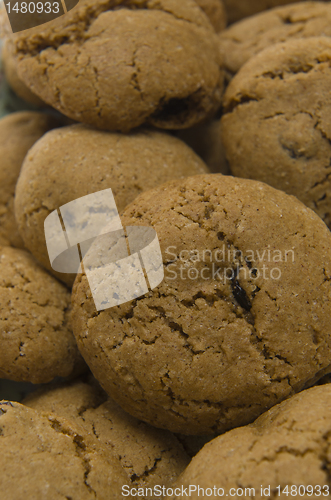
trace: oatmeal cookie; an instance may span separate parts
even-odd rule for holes
[[[103,129],[125,132],[145,123],[168,129],[177,129],[189,127],[201,121],[219,108],[223,89],[224,74],[221,63],[216,34],[207,17],[194,0],[85,0],[81,0],[76,8],[61,17],[39,27],[24,31],[15,35],[15,42],[18,74],[31,90],[43,100],[70,118]]]
[[[29,152],[25,160],[16,188],[15,211],[20,233],[28,249],[47,269],[51,270],[44,234],[44,221],[52,211],[71,201],[91,193],[112,188],[119,213],[142,192],[170,180],[209,171],[202,160],[187,146],[181,141],[165,133],[155,131],[141,130],[127,135],[98,131],[82,125],[74,125],[52,131],[44,136]],[[55,275],[71,286],[74,280],[73,276],[59,273]]]
[[[59,125],[59,121],[48,115],[35,112],[17,112],[4,117],[0,121],[0,245],[7,245],[22,248],[24,245],[17,228],[14,213],[14,197],[16,184],[24,158],[29,150],[37,140],[41,138],[47,131]]]
[[[235,176],[259,180],[296,197],[313,210],[331,227],[331,123],[330,119],[331,97],[329,89],[331,84],[331,37],[313,37],[311,38],[292,40],[269,47],[248,61],[231,82],[224,97],[224,114],[222,118],[224,147],[231,171]]]
[[[0,358],[0,378],[36,383],[46,383],[58,376],[65,377],[79,373],[85,369],[85,365],[78,351],[71,329],[71,317],[70,294],[67,289],[38,265],[32,257],[25,251],[8,247],[0,247],[0,339],[1,343]]]
[[[73,420],[83,427],[88,434],[95,435],[100,443],[117,457],[121,465],[129,475],[132,486],[143,488],[152,487],[156,485],[168,485],[179,476],[190,462],[190,457],[184,450],[178,439],[168,431],[157,429],[136,419],[125,412],[110,398],[105,393],[101,394],[95,383],[91,384],[78,381],[73,383],[39,391],[33,393],[24,400],[24,404],[40,412],[49,413]]]
[[[0,480],[2,488],[6,491],[6,500],[14,500],[26,498],[39,500],[46,498],[54,500],[72,499],[87,500],[105,500],[111,498],[115,500],[122,499],[122,486],[128,484],[128,477],[116,458],[95,439],[86,433],[83,428],[75,423],[53,415],[43,415],[32,409],[15,402],[3,401],[0,404],[0,441],[1,445],[0,464]]]
[[[153,425],[185,434],[206,434],[219,433],[251,422],[269,408],[313,383],[325,374],[330,373],[331,326],[331,234],[321,219],[296,199],[259,182],[214,174],[193,177],[169,183],[140,195],[125,211],[122,217],[123,226],[152,226],[157,233],[163,257],[164,280],[158,287],[135,300],[103,310],[97,310],[86,275],[78,275],[73,288],[73,328],[79,349],[99,383],[127,412]],[[97,263],[98,256],[92,252],[97,245],[90,247],[90,256]]]
[[[230,490],[238,493],[231,496],[236,499],[242,498],[244,492],[257,499],[270,498],[286,498],[291,491],[293,496],[300,496],[306,498],[322,496],[329,497],[331,465],[331,385],[326,385],[309,389],[272,408],[250,425],[230,431],[207,444],[192,461],[173,488],[187,488],[191,485],[191,498],[195,500],[202,497],[202,490],[212,489],[212,493],[209,497],[214,499],[219,498],[214,489],[224,491],[224,497]],[[198,496],[198,485],[201,489]],[[169,498],[174,500],[179,496]]]

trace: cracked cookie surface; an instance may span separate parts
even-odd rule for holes
[[[53,415],[43,415],[34,410],[19,404],[2,401],[0,405],[0,442],[1,446],[0,467],[0,482],[6,493],[6,499],[13,500],[28,498],[39,500],[46,498],[54,500],[72,499],[87,500],[106,500],[110,498],[117,500],[122,498],[121,490],[122,486],[128,483],[127,476],[116,459],[95,440],[85,432],[83,428],[77,424]]]
[[[143,194],[125,210],[122,220],[124,226],[151,226],[156,230],[162,251],[165,277],[161,285],[147,294],[123,305],[97,312],[85,274],[77,276],[72,295],[74,332],[80,351],[100,384],[124,409],[136,417],[154,425],[185,434],[211,434],[249,423],[266,410],[331,371],[330,363],[331,333],[331,235],[319,217],[297,200],[262,183],[218,175],[203,175],[169,183]]]
[[[221,64],[216,35],[207,17],[194,0],[85,0],[81,0],[77,7],[65,15],[40,27],[25,31],[15,36],[19,76],[35,94],[70,118],[103,129],[119,131],[127,131],[144,123],[149,123],[161,128],[185,128],[201,121],[220,107],[224,75]]]
[[[209,171],[203,161],[183,142],[165,133],[149,130],[140,130],[127,135],[98,131],[82,125],[74,125],[52,131],[43,137],[29,152],[25,160],[16,188],[15,213],[21,235],[27,248],[44,266],[52,272],[47,251],[44,233],[44,220],[54,210],[71,201],[91,193],[111,188],[120,213],[142,192],[173,179],[185,177]],[[57,277],[69,285],[73,284],[74,276],[53,272]],[[47,165],[47,175],[45,175],[45,165]]]
[[[0,359],[0,378],[36,383],[46,383],[58,376],[66,377],[85,369],[84,363],[78,351],[76,343],[71,330],[71,317],[70,294],[66,288],[39,266],[27,252],[9,247],[0,247],[0,338],[1,342]]]
[[[249,493],[255,498],[286,498],[286,493],[279,495],[277,488],[281,484],[281,490],[287,486],[291,493],[291,485],[296,485],[296,490],[293,489],[293,496],[297,496],[300,484],[300,496],[306,498],[324,496],[328,497],[331,479],[331,385],[307,390],[274,407],[256,420],[252,425],[232,430],[207,444],[196,456],[173,488],[184,486],[195,485],[205,489],[210,487],[223,488],[226,494],[232,488],[255,488],[255,495]],[[267,489],[270,485],[270,493],[261,494],[261,485]],[[310,486],[305,496],[303,492],[303,487]],[[196,492],[190,496],[194,499],[200,498]],[[242,498],[239,493],[232,498]],[[210,498],[218,498],[215,494]]]
[[[225,70],[228,78],[233,77],[245,63],[252,57],[267,47],[277,43],[284,42],[289,39],[298,38],[304,38],[316,36],[331,36],[331,4],[323,2],[301,2],[298,4],[290,5],[283,7],[273,9],[244,20],[230,27],[220,34],[220,48]]]
[[[2,62],[5,75],[7,81],[10,86],[18,96],[26,102],[33,105],[33,106],[44,107],[46,106],[44,102],[29,89],[22,80],[18,77],[17,70],[17,60],[15,56],[15,47],[11,37],[9,37],[4,40],[4,44],[2,48]]]
[[[59,124],[57,120],[52,117],[40,113],[39,112],[21,112],[13,113],[5,117],[0,120],[0,245],[6,245],[23,248],[24,244],[19,234],[14,214],[14,201],[15,187],[21,168],[24,159],[28,151],[39,138],[49,130]]]
[[[230,83],[224,98],[224,114],[222,118],[224,146],[231,171],[235,176],[259,180],[295,196],[314,211],[331,227],[331,123],[330,119],[331,99],[329,90],[331,83],[331,37],[313,37],[308,39],[292,40],[267,48],[246,63]]]
[[[170,432],[158,429],[136,419],[125,412],[110,398],[104,392],[104,397],[96,393],[96,384],[89,384],[78,381],[68,385],[64,385],[48,390],[41,390],[25,399],[24,404],[40,412],[49,413],[73,420],[83,426],[87,433],[95,436],[102,445],[116,456],[129,477],[133,487],[145,488],[157,485],[168,485],[179,476],[190,462],[190,458],[176,437]]]

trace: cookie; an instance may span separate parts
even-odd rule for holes
[[[17,112],[4,117],[0,121],[0,156],[1,160],[0,169],[0,245],[7,245],[22,248],[23,242],[18,232],[14,214],[14,201],[15,187],[24,158],[29,150],[40,137],[52,128],[59,125],[59,121],[45,114],[34,112]]]
[[[198,176],[171,182],[141,195],[126,209],[122,217],[123,226],[152,226],[157,233],[163,257],[164,280],[157,288],[134,300],[105,310],[96,309],[86,275],[78,275],[73,288],[73,328],[79,349],[99,383],[128,413],[155,426],[186,434],[214,434],[249,423],[269,408],[330,372],[331,326],[331,234],[321,219],[296,199],[259,182],[214,174]],[[89,257],[98,259],[93,250],[97,245],[90,248]]]
[[[2,58],[3,66],[6,78],[10,86],[19,97],[28,103],[38,107],[45,106],[45,103],[28,88],[22,80],[18,77],[17,70],[17,62],[14,56],[14,46],[13,42],[11,38],[7,38],[4,43],[2,50]]]
[[[185,177],[207,171],[207,167],[193,151],[179,140],[164,133],[153,131],[143,130],[127,135],[97,131],[79,124],[55,130],[44,136],[30,151],[24,163],[16,190],[15,210],[20,233],[27,247],[32,253],[46,268],[51,269],[44,234],[44,220],[54,210],[71,201],[91,193],[110,188],[113,192],[119,213],[142,192],[172,179]],[[71,286],[75,277],[63,274],[56,275]],[[47,165],[47,175],[44,174]]]
[[[331,227],[331,186],[330,181],[331,137],[330,118],[331,100],[329,89],[331,82],[331,39],[327,37],[316,37],[304,39],[292,40],[269,47],[246,63],[229,85],[224,100],[223,137],[226,154],[233,175],[262,181],[295,196],[312,209]]]
[[[58,376],[65,377],[76,374],[85,370],[85,366],[77,348],[71,329],[71,317],[70,294],[66,288],[41,268],[27,252],[9,247],[0,247],[0,337],[1,341],[0,362],[0,378],[36,383],[46,383]]]
[[[115,458],[94,439],[90,436],[79,426],[59,417],[43,415],[18,403],[3,401],[0,405],[0,441],[1,445],[0,464],[0,481],[8,500],[15,500],[23,498],[36,499],[48,498],[54,500],[72,499],[89,500],[104,500],[109,498],[110,490],[112,499],[118,500],[122,498],[122,487],[128,483],[127,475]]]
[[[207,444],[192,461],[173,489],[191,489],[190,499],[199,499],[205,491],[210,498],[218,498],[227,495],[237,499],[243,496],[248,496],[256,499],[277,497],[284,498],[289,494],[293,496],[301,496],[305,498],[323,496],[329,496],[331,460],[331,385],[309,389],[276,406],[260,417],[251,425],[230,431]],[[169,491],[169,499],[179,498]]]
[[[229,79],[235,75],[244,64],[252,57],[267,47],[279,42],[283,42],[293,38],[303,38],[315,36],[331,36],[331,4],[323,2],[300,2],[300,3],[277,8],[270,10],[244,20],[230,27],[220,34],[220,48],[227,76]]]
[[[190,457],[185,452],[182,446],[175,436],[170,432],[157,429],[134,418],[123,411],[112,399],[105,396],[101,402],[100,393],[96,396],[95,384],[92,385],[78,381],[69,385],[63,385],[28,396],[24,402],[28,406],[38,411],[54,414],[65,418],[72,419],[83,427],[88,434],[95,435],[100,443],[117,457],[121,465],[129,475],[132,486],[138,488],[151,488],[157,485],[168,485],[184,471],[190,461]]]
[[[229,23],[231,24],[240,20],[244,18],[249,17],[265,10],[280,6],[287,5],[287,4],[299,2],[301,0],[249,0],[251,1],[243,0],[224,0],[225,5]]]
[[[177,137],[184,141],[187,144],[201,157],[208,167],[211,172],[216,173],[221,173],[225,175],[229,174],[229,166],[226,159],[222,136],[223,136],[221,120],[217,118],[189,129],[178,132]]]
[[[225,29],[227,22],[226,14],[224,5],[223,0],[195,0],[196,2],[205,13],[208,17],[216,32],[219,32]]]
[[[145,123],[168,129],[186,128],[201,121],[219,108],[222,94],[224,74],[222,70],[216,35],[207,17],[193,0],[128,0],[81,0],[77,7],[64,16],[37,28],[18,33],[15,38],[19,77],[43,100],[70,118],[100,128],[115,131],[128,131]]]

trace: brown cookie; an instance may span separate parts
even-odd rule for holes
[[[143,130],[127,135],[97,131],[79,124],[55,130],[43,137],[30,151],[25,161],[16,189],[15,211],[20,233],[28,249],[46,268],[51,269],[44,234],[44,221],[52,211],[71,201],[91,193],[110,188],[113,192],[119,213],[143,191],[159,185],[168,180],[206,172],[207,168],[197,155],[181,141],[165,133]],[[59,278],[72,285],[75,276],[58,274]]]
[[[0,247],[0,337],[1,341],[0,360],[0,378],[37,383],[46,383],[58,376],[65,377],[84,371],[85,366],[77,348],[71,329],[71,317],[70,294],[66,288],[41,268],[27,252],[9,247]]]
[[[227,21],[224,3],[223,0],[195,0],[196,2],[205,13],[208,17],[216,32],[220,32],[226,28]]]
[[[221,173],[225,175],[229,174],[229,166],[225,155],[225,151],[223,143],[223,138],[222,125],[219,119],[214,119],[212,120],[189,129],[184,130],[177,133],[177,137],[187,143],[204,161],[212,173]]]
[[[244,20],[230,27],[220,34],[220,47],[225,69],[228,78],[233,77],[245,63],[252,57],[267,47],[279,42],[283,42],[293,38],[305,38],[315,36],[331,36],[331,7],[330,3],[320,2],[300,2],[300,3],[277,8],[270,10]]]
[[[301,0],[234,0],[224,0],[225,5],[228,18],[230,24],[231,24],[244,18],[249,17],[265,10],[280,6],[287,5],[287,4],[299,2]]]
[[[91,500],[122,499],[122,487],[128,484],[128,478],[117,459],[94,438],[93,434],[89,436],[80,425],[52,415],[43,415],[18,403],[3,401],[0,405],[0,441],[1,445],[0,464],[0,482],[7,500],[30,499],[46,499],[59,500],[68,499]]]
[[[312,209],[331,227],[331,186],[330,182],[331,168],[331,123],[330,119],[331,105],[330,87],[331,83],[331,40],[328,36],[304,39],[292,40],[269,47],[246,63],[229,85],[224,100],[224,114],[222,118],[224,144],[231,171],[236,176],[260,180],[295,196]]]
[[[24,158],[29,150],[40,137],[52,128],[59,125],[58,120],[45,114],[34,112],[19,112],[8,115],[0,120],[0,245],[8,245],[23,248],[23,242],[18,232],[14,214],[14,201],[15,187]]]
[[[77,7],[64,16],[39,27],[15,35],[19,77],[43,100],[74,120],[104,129],[116,131],[127,131],[146,122],[167,129],[189,127],[199,122],[218,109],[221,101],[224,74],[222,70],[216,35],[207,17],[193,0],[128,0],[81,0]]]
[[[179,480],[173,487],[174,493],[177,488],[191,491],[190,499],[198,499],[205,495],[214,499],[227,496],[237,499],[247,497],[258,499],[269,498],[303,497],[304,499],[330,496],[331,453],[331,385],[309,389],[274,407],[256,420],[253,424],[231,431],[217,438],[206,445],[193,460]],[[179,497],[170,493],[169,498],[174,499]]]
[[[122,217],[123,226],[152,226],[157,233],[163,257],[164,280],[157,288],[134,300],[105,310],[96,309],[86,275],[78,275],[73,288],[73,329],[80,351],[102,387],[129,413],[156,426],[185,434],[205,434],[218,433],[251,422],[264,411],[330,372],[331,326],[331,234],[319,217],[296,199],[259,182],[214,174],[193,177],[169,183],[141,195],[126,209]],[[99,258],[93,252],[93,245],[89,256]],[[112,288],[109,283],[107,293],[111,294]]]
[[[11,38],[7,38],[4,43],[2,50],[2,60],[4,72],[7,80],[10,86],[19,97],[28,103],[38,107],[45,106],[45,103],[37,96],[32,92],[19,77],[17,73],[17,60],[14,56],[14,51],[15,47]]]
[[[177,438],[170,432],[157,429],[136,419],[123,411],[113,400],[106,395],[102,398],[96,386],[78,381],[69,385],[64,385],[48,390],[39,391],[24,400],[24,404],[38,411],[45,413],[50,413],[73,420],[83,427],[88,434],[95,435],[102,446],[109,449],[118,459],[130,478],[132,486],[142,488],[153,487],[157,485],[168,485],[183,472],[190,460]]]

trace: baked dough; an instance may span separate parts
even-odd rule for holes
[[[222,118],[224,147],[231,171],[235,176],[259,180],[296,197],[313,210],[331,227],[331,186],[330,182],[331,168],[331,96],[329,91],[331,83],[331,37],[313,37],[312,38],[289,40],[282,44],[277,44],[266,49],[248,61],[231,82],[224,97],[224,114]]]
[[[122,221],[124,226],[152,226],[157,233],[162,251],[165,277],[161,285],[143,296],[119,306],[97,312],[86,276],[78,274],[73,289],[73,327],[79,350],[102,387],[130,414],[155,426],[186,434],[209,434],[218,433],[251,422],[269,408],[330,372],[331,326],[331,234],[319,217],[296,199],[259,182],[214,174],[193,177],[169,183],[141,195],[123,212]]]

